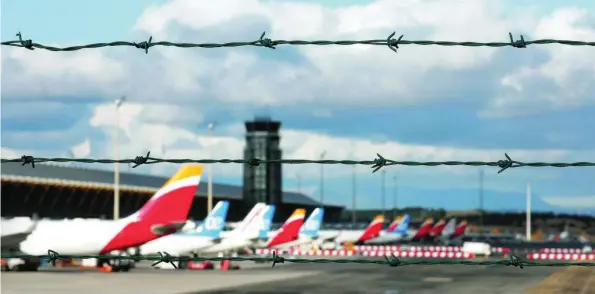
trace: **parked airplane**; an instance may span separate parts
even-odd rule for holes
[[[223,253],[227,253],[248,247],[258,241],[263,222],[263,217],[268,208],[265,203],[257,203],[240,224],[235,227],[232,231],[225,232],[221,232],[221,236],[222,238],[220,242],[211,246],[199,250],[195,253],[202,254]]]
[[[368,226],[365,230],[328,230],[320,231],[318,240],[320,242],[324,241],[338,243],[338,244],[349,243],[360,243],[374,238],[379,235],[384,223],[384,215],[377,215],[374,219]]]
[[[462,244],[461,238],[465,236],[467,225],[467,221],[464,220],[459,223],[459,225],[456,225],[456,218],[452,218],[447,224],[442,232],[441,237],[437,238],[437,242],[443,245],[458,245]]]
[[[140,210],[125,218],[117,220],[84,220],[59,222],[53,221],[40,221],[35,229],[20,245],[20,249],[23,253],[33,255],[43,255],[48,254],[48,249],[64,254],[76,255],[85,254],[105,254],[115,251],[125,250],[130,247],[135,247],[158,238],[175,232],[182,228],[185,223],[199,184],[203,166],[197,165],[190,165],[180,168],[178,172],[142,206]],[[109,265],[115,271],[123,270],[127,271],[130,267],[130,263],[105,260],[98,260],[97,266]]]
[[[276,206],[274,205],[268,205],[265,212],[264,213],[262,220],[261,228],[259,232],[259,237],[258,235],[259,240],[255,243],[256,247],[261,247],[266,246],[266,242],[267,243],[270,236],[270,231],[272,226],[272,222],[276,208]]]
[[[295,240],[280,244],[272,246],[267,246],[270,248],[278,248],[278,249],[294,247],[313,242],[317,239],[319,231],[324,215],[324,208],[316,208],[314,210],[303,224],[299,230],[298,236]],[[273,233],[272,237],[278,234],[279,231]],[[286,231],[282,232],[286,234]]]
[[[445,227],[446,223],[446,220],[444,219],[440,219],[432,228],[429,233],[430,238],[431,237],[435,237],[440,236]]]
[[[304,223],[305,213],[306,213],[305,209],[296,209],[292,214],[285,222],[280,229],[275,232],[270,238],[266,244],[265,248],[273,248],[280,245],[291,242],[295,241],[299,236],[300,229]]]
[[[443,237],[448,237],[454,234],[455,231],[457,227],[456,222],[456,218],[451,218],[447,223],[442,231],[440,235]]]
[[[195,230],[187,232],[180,232],[159,238],[144,244],[140,247],[140,254],[145,255],[156,254],[160,252],[166,252],[173,256],[182,256],[189,255],[193,252],[213,245],[221,241],[221,232],[224,226],[229,207],[229,201],[219,201],[213,209],[205,219]]]
[[[395,230],[401,222],[403,218],[403,216],[397,216],[394,221],[387,227],[387,229],[380,233],[381,235],[386,232],[391,232]]]
[[[404,232],[396,232],[392,234],[386,234],[387,237],[383,239],[376,238],[365,242],[367,244],[387,244],[395,242],[401,242],[420,241],[429,235],[434,223],[432,218],[428,218],[425,222],[421,224],[420,228],[417,230],[408,230]],[[409,219],[407,214],[403,219],[407,219],[407,226],[409,223]]]
[[[459,237],[465,235],[465,234],[467,227],[468,224],[466,220],[462,220],[456,228],[450,237],[450,238],[454,238]]]
[[[394,227],[392,224],[383,232],[377,237],[373,239],[369,240],[364,243],[369,244],[382,244],[400,240],[409,234],[408,231],[408,227],[410,223],[410,215],[407,214],[403,216],[396,219],[393,225],[398,219],[398,223]]]

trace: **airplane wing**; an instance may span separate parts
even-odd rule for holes
[[[0,242],[2,248],[18,248],[18,245],[22,242],[36,229],[38,222],[37,220],[31,220],[31,223],[25,227],[21,226],[16,223],[20,220],[14,219],[10,220],[3,220],[3,222]]]
[[[167,224],[159,224],[151,226],[151,232],[152,232],[157,235],[165,235],[173,233],[180,231],[186,226],[186,222],[184,221],[182,222],[174,222]]]

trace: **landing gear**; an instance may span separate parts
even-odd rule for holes
[[[109,269],[110,272],[129,272],[132,267],[133,269],[133,262],[129,260],[121,259],[98,259],[97,262],[97,267],[101,269],[105,269],[105,268]]]
[[[11,258],[6,259],[2,259],[2,263],[1,267],[2,271],[27,272],[37,271],[41,263],[41,261],[37,259],[31,259]]]

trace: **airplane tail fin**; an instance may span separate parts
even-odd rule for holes
[[[180,168],[175,175],[170,178],[138,211],[126,218],[122,219],[124,221],[138,221],[148,223],[153,226],[159,231],[171,229],[181,229],[185,224],[200,181],[203,170],[203,166],[199,165],[188,165]]]
[[[431,228],[430,233],[430,235],[435,236],[437,236],[442,233],[446,223],[446,221],[445,219],[441,219]]]
[[[229,201],[219,201],[202,223],[202,224],[197,227],[196,231],[196,235],[208,237],[216,239],[220,238],[221,231],[223,230],[228,212],[229,206]]]
[[[406,235],[410,222],[410,215],[406,214],[407,215],[404,215],[401,221],[398,225],[393,232],[395,233],[402,234]]]
[[[398,216],[389,226],[385,231],[388,232],[393,232],[401,222],[403,218],[403,216]]]
[[[299,231],[303,224],[306,212],[305,209],[296,209],[290,217],[286,221],[278,231],[276,235],[270,239],[266,246],[266,247],[270,247],[283,244],[289,242],[293,241],[299,237]]]
[[[274,205],[267,205],[266,210],[263,215],[262,222],[262,226],[260,229],[259,234],[259,238],[266,241],[267,237],[272,225],[272,222],[276,208],[276,206]]]
[[[362,234],[356,242],[361,242],[369,240],[378,236],[384,224],[384,215],[377,215]]]
[[[453,237],[456,237],[461,236],[465,234],[466,230],[468,224],[466,220],[462,220],[456,228],[454,234],[453,232]]]
[[[456,218],[451,218],[447,223],[445,226],[443,231],[442,232],[442,236],[449,236],[453,234],[454,234],[456,227]]]
[[[433,218],[427,218],[422,224],[415,235],[414,235],[413,239],[423,238],[429,235],[431,230],[433,227],[434,222]]]
[[[324,208],[320,207],[322,208],[317,208],[313,211],[300,229],[299,234],[305,236],[312,238],[316,238],[318,235],[324,215]]]
[[[259,236],[259,232],[262,225],[262,219],[266,209],[267,209],[267,205],[264,203],[257,203],[250,211],[240,224],[235,228],[233,232],[237,234],[240,234],[249,239],[256,238]]]

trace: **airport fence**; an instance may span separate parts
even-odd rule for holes
[[[574,162],[568,163],[560,162],[556,163],[550,162],[523,162],[514,160],[505,153],[505,159],[496,161],[400,161],[388,159],[377,153],[376,158],[372,160],[357,161],[355,160],[328,160],[288,159],[268,160],[255,158],[247,159],[171,159],[151,157],[149,152],[144,156],[138,156],[133,159],[96,159],[74,158],[54,158],[36,157],[29,155],[24,155],[20,158],[7,159],[2,158],[1,163],[16,162],[25,165],[30,164],[34,169],[35,163],[52,162],[71,162],[112,164],[116,163],[133,164],[132,169],[144,164],[171,163],[177,164],[188,163],[192,163],[213,164],[217,163],[228,164],[232,163],[239,164],[244,164],[254,167],[260,166],[262,164],[272,164],[276,163],[287,164],[330,164],[353,165],[366,165],[371,167],[373,173],[387,166],[426,166],[430,167],[437,166],[487,166],[500,168],[498,174],[510,168],[527,167],[595,167],[595,162]]]
[[[401,45],[439,46],[492,47],[492,48],[503,47],[526,48],[530,45],[558,44],[573,46],[595,46],[595,42],[547,39],[528,41],[521,35],[519,40],[515,40],[509,32],[509,42],[467,42],[416,40],[403,40],[403,35],[394,39],[395,31],[385,39],[359,40],[318,40],[314,41],[300,40],[273,40],[265,37],[264,31],[257,40],[240,42],[216,43],[180,43],[164,41],[154,42],[151,36],[148,41],[138,42],[120,41],[64,47],[49,46],[33,42],[31,39],[24,40],[20,32],[16,34],[19,40],[3,41],[1,45],[25,48],[30,50],[41,49],[57,52],[66,52],[105,47],[125,46],[143,49],[147,55],[149,48],[159,46],[186,48],[225,48],[246,46],[263,47],[273,49],[280,45],[291,45],[300,46],[311,45],[324,46],[337,45],[341,46],[362,45],[386,46],[396,53]],[[296,159],[267,160],[258,158],[244,159],[170,159],[150,157],[150,151],[144,156],[134,158],[117,160],[107,159],[55,158],[36,157],[29,155],[11,159],[2,158],[1,163],[18,162],[35,167],[35,163],[50,162],[70,162],[111,164],[116,163],[124,163],[133,164],[133,168],[146,164],[169,163],[200,163],[205,164],[224,163],[246,164],[253,167],[263,164],[281,163],[286,164],[324,164],[363,165],[370,166],[374,173],[386,166],[487,166],[499,168],[498,174],[510,168],[527,167],[595,167],[595,162],[525,162],[514,160],[505,153],[505,159],[494,161],[436,161],[432,162],[410,161],[400,161],[388,159],[379,154],[372,160],[359,161],[351,160],[318,160]],[[61,255],[49,249],[48,255],[41,256],[19,255],[2,255],[2,258],[41,258],[53,263],[57,260],[72,258],[88,258],[123,259],[135,261],[146,260],[155,261],[154,265],[161,263],[173,263],[177,261],[249,261],[270,262],[274,265],[280,263],[352,263],[388,265],[392,267],[411,265],[429,265],[450,264],[473,265],[499,265],[520,267],[543,266],[595,266],[592,262],[577,263],[524,261],[514,253],[504,260],[469,261],[465,260],[418,260],[402,261],[395,256],[371,259],[352,258],[344,259],[310,259],[298,258],[286,259],[276,254],[269,257],[234,257],[212,258],[194,257],[196,258],[173,257],[166,253],[155,256],[85,256]]]
[[[250,261],[262,263],[271,263],[273,268],[276,264],[288,263],[301,264],[317,264],[324,263],[347,264],[367,264],[386,265],[392,267],[398,267],[414,265],[453,265],[482,266],[488,265],[493,266],[512,266],[522,269],[526,267],[559,267],[574,266],[595,267],[595,262],[589,261],[580,262],[578,261],[567,262],[555,261],[535,261],[524,260],[517,255],[512,253],[506,258],[499,260],[483,260],[479,261],[467,260],[439,259],[417,259],[403,260],[398,258],[395,254],[385,255],[384,259],[380,258],[359,258],[355,257],[351,258],[296,258],[298,257],[287,258],[280,256],[274,251],[270,256],[258,257],[184,257],[172,256],[166,252],[161,252],[157,255],[138,255],[134,256],[114,255],[62,255],[52,250],[48,250],[48,255],[42,255],[2,254],[2,258],[40,259],[51,264],[55,265],[57,261],[68,261],[72,259],[85,259],[122,260],[135,262],[144,261],[150,261],[154,262],[151,266],[156,266],[161,263],[171,264],[175,269],[178,262],[210,262],[233,261]]]

